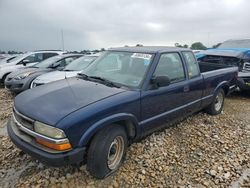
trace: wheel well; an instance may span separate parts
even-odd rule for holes
[[[132,122],[134,121],[128,120],[119,120],[121,121],[116,121],[111,123],[110,125],[114,124],[121,125],[125,128],[128,138],[129,142],[130,141],[134,138],[135,138],[136,134],[136,125]],[[99,130],[93,134],[89,140],[88,139],[87,145],[89,145],[97,133],[107,126],[105,126],[100,130]]]
[[[116,122],[113,123],[118,124],[124,126],[124,128],[125,128],[129,139],[133,139],[136,135],[136,130],[135,126],[133,122],[129,120],[124,120]]]
[[[225,95],[227,95],[229,91],[229,86],[228,85],[224,85],[223,87],[222,85],[223,92],[224,90]]]
[[[8,75],[9,74],[10,74],[10,72],[3,75],[1,80],[4,85],[4,82],[6,78]]]

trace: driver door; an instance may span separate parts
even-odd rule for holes
[[[146,134],[157,129],[161,128],[161,126],[166,126],[163,124],[170,122],[175,119],[179,116],[184,114],[185,110],[183,104],[185,104],[185,93],[187,82],[186,78],[185,71],[181,57],[179,53],[175,52],[167,53],[161,55],[160,59],[153,75],[153,77],[160,76],[167,76],[170,80],[170,85],[157,88],[152,87],[152,88],[142,92],[141,97],[141,123],[143,130]]]

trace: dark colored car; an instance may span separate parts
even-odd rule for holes
[[[235,66],[239,68],[238,78],[237,80],[237,84],[241,91],[242,90],[250,90],[250,39],[240,39],[236,40],[229,40],[224,42],[218,47],[214,49],[210,49],[205,51],[203,51],[197,54],[196,55],[198,61],[213,63],[218,64],[222,64],[226,65]]]
[[[62,54],[64,55],[60,55],[52,57],[34,65],[34,66],[27,67],[11,73],[7,76],[4,83],[6,88],[15,93],[19,93],[25,90],[29,89],[32,82],[35,78],[45,73],[57,70],[61,70],[67,65],[77,58],[78,58],[84,55],[81,54]]]
[[[160,47],[125,47],[111,49],[105,52],[77,77],[63,80],[47,84],[22,93],[15,98],[13,115],[8,124],[8,133],[12,141],[25,152],[45,163],[54,166],[59,166],[67,164],[78,164],[86,160],[87,168],[92,175],[98,178],[104,178],[119,168],[122,162],[129,144],[155,131],[168,126],[177,120],[204,109],[210,114],[217,115],[223,110],[224,97],[235,88],[237,72],[237,68],[205,63],[198,64],[192,51],[180,48]]]

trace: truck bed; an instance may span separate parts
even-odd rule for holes
[[[213,71],[221,69],[225,69],[230,70],[227,68],[231,68],[233,67],[228,65],[222,64],[218,64],[206,62],[199,62],[199,64],[200,72],[203,73],[211,71]],[[232,69],[232,70],[236,70],[234,69],[236,68]]]

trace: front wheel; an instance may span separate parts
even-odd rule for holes
[[[125,129],[122,126],[118,125],[111,125],[103,130],[99,131],[94,137],[91,143],[88,151],[87,160],[87,168],[91,175],[99,179],[105,178],[107,176],[117,170],[122,163],[125,156],[126,151],[127,147],[127,137]]]
[[[220,114],[223,108],[224,104],[225,94],[223,89],[219,89],[216,93],[214,97],[213,101],[205,110],[208,114],[212,115],[216,115]]]

